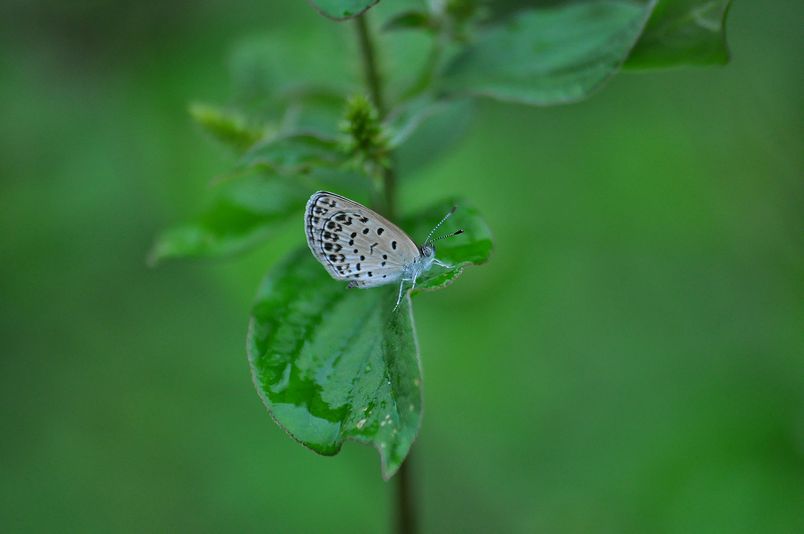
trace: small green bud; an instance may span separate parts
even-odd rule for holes
[[[240,151],[247,149],[267,133],[267,128],[249,120],[239,112],[203,103],[196,102],[189,105],[189,113],[193,120],[198,124],[209,134],[222,143]]]
[[[388,156],[389,152],[387,131],[380,121],[378,110],[365,95],[356,95],[347,100],[344,118],[341,122],[340,129],[344,135],[342,145],[345,152],[369,174],[377,174],[384,168],[388,166]]]

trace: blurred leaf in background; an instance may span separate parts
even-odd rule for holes
[[[693,65],[726,64],[730,58],[726,41],[725,21],[732,0],[675,0],[661,2],[657,4],[636,46],[631,53],[625,66],[639,68],[662,68],[681,65]]]
[[[571,3],[554,7],[520,11],[504,23],[496,25],[487,30],[465,51],[459,54],[447,68],[445,76],[445,89],[460,93],[467,93],[511,102],[543,106],[576,101],[584,98],[615,74],[636,42],[654,6],[654,1],[643,5],[627,0],[601,2]]]
[[[148,262],[153,265],[164,259],[174,257],[195,257],[228,255],[245,250],[262,242],[272,233],[276,231],[276,226],[286,221],[292,215],[300,216],[307,199],[307,190],[299,183],[274,175],[264,175],[251,173],[226,180],[215,188],[213,202],[195,221],[175,227],[162,233],[158,238],[149,255]]]

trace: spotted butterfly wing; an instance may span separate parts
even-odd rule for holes
[[[352,287],[372,287],[398,281],[407,268],[420,257],[420,250],[404,231],[374,211],[356,202],[330,192],[320,191],[312,195],[307,204],[305,215],[305,225],[308,247],[335,280],[349,281]]]

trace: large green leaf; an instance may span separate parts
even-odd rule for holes
[[[491,27],[481,33],[477,40],[451,62],[444,73],[443,86],[447,91],[484,96],[506,101],[545,106],[581,100],[602,86],[620,67],[637,40],[654,6],[654,0],[644,4],[626,0],[604,0],[521,11],[503,23]]]
[[[337,20],[342,20],[352,18],[361,14],[380,1],[378,0],[311,0],[314,7],[322,14],[330,18]]]
[[[345,96],[362,87],[359,76],[350,76],[351,58],[346,54],[322,54],[321,50],[339,50],[352,41],[352,35],[327,24],[314,32],[293,32],[288,28],[275,30],[266,35],[242,40],[235,48],[230,60],[230,67],[233,89],[232,104],[251,118],[269,119],[284,131],[291,129],[320,129],[320,125],[334,118],[333,129],[341,113]]]
[[[380,453],[383,476],[389,478],[402,463],[418,431],[421,415],[421,374],[409,296],[394,312],[395,288],[387,287],[368,290],[346,290],[345,285],[334,282],[306,248],[293,255],[269,275],[259,291],[251,318],[247,346],[253,377],[257,390],[273,417],[292,437],[319,454],[334,455],[339,451],[344,440],[351,439],[374,445]]]
[[[327,86],[302,84],[288,89],[277,96],[276,101],[284,110],[284,114],[281,126],[283,134],[287,135],[297,132],[315,132],[322,136],[335,137],[340,133],[339,126],[343,116],[348,94],[342,90]]]
[[[470,98],[448,99],[439,99],[427,94],[407,102],[393,110],[385,122],[390,132],[389,146],[395,150],[395,159],[400,174],[406,178],[422,167],[442,156],[449,148],[453,147],[466,132],[473,115],[474,100]]]
[[[399,286],[347,290],[345,283],[333,280],[305,246],[268,274],[260,289],[251,316],[247,346],[253,378],[258,392],[275,421],[295,439],[318,454],[335,455],[347,438],[372,445],[380,452],[383,477],[387,479],[394,474],[404,460],[417,434],[421,419],[422,395],[421,370],[410,299],[406,294],[398,309],[394,310]],[[432,289],[443,286],[457,276],[465,264],[485,262],[491,246],[488,230],[474,209],[466,208],[455,220],[466,228],[467,233],[438,248],[438,257],[453,263],[455,267],[422,277],[422,287]],[[452,202],[445,202],[409,220],[409,227],[425,235]]]
[[[725,22],[731,0],[662,0],[656,7],[642,35],[626,63],[626,67],[641,68],[662,68],[680,65],[697,65],[724,64],[728,62],[729,56],[725,33]]]
[[[465,100],[442,99],[430,94],[426,94],[406,102],[391,111],[385,122],[390,132],[389,148],[395,149],[404,143],[432,118],[442,113]]]
[[[258,243],[270,235],[275,226],[294,215],[300,215],[308,196],[308,189],[297,183],[274,176],[248,174],[225,181],[214,188],[212,202],[194,221],[169,229],[158,236],[149,256],[149,263],[153,265],[166,258],[217,256],[231,254],[242,251]]]
[[[340,165],[346,161],[346,156],[339,149],[338,141],[311,133],[295,133],[265,140],[255,145],[244,155],[239,164],[241,168],[261,168],[285,175],[309,173],[317,167]]]

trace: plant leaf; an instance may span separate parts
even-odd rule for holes
[[[554,105],[581,100],[602,86],[620,67],[639,36],[656,1],[641,4],[626,0],[606,0],[602,1],[562,5],[554,8],[532,9],[519,12],[503,23],[492,26],[483,32],[475,42],[451,61],[444,74],[443,86],[447,91],[490,97],[500,100],[540,106]]]
[[[284,115],[282,123],[282,133],[286,135],[301,132],[314,132],[318,135],[328,137],[335,137],[340,133],[339,124],[342,119],[347,98],[346,94],[332,87],[300,84],[277,95],[276,102],[284,108]]]
[[[189,108],[189,112],[194,121],[202,127],[211,136],[223,144],[239,152],[251,146],[265,134],[265,129],[252,124],[242,115],[235,111],[203,103],[192,103]]]
[[[261,286],[251,316],[247,345],[252,375],[258,392],[275,421],[295,439],[315,452],[325,455],[336,455],[346,438],[373,445],[380,452],[383,477],[387,479],[394,474],[404,460],[419,430],[422,403],[421,374],[410,300],[407,295],[394,313],[396,289],[391,286],[366,290],[349,290],[331,278],[305,247],[271,272]]]
[[[453,207],[457,207],[456,211],[438,230],[436,236],[447,234],[458,229],[464,229],[463,234],[436,242],[436,258],[452,266],[449,268],[433,267],[418,278],[415,292],[440,289],[449,285],[462,274],[465,266],[482,264],[489,260],[493,247],[491,231],[477,209],[464,199],[452,199],[442,201],[404,220],[403,226],[416,241],[422,242],[433,228]]]
[[[314,121],[318,122],[318,115],[331,115],[333,111],[336,119],[342,111],[344,96],[353,92],[359,87],[359,78],[349,75],[350,60],[346,54],[321,54],[321,50],[340,49],[351,35],[345,35],[341,29],[326,25],[315,32],[292,32],[289,28],[277,29],[268,35],[243,39],[234,49],[229,61],[233,90],[232,103],[250,117],[267,118],[273,121],[284,115],[282,130],[289,126],[297,129],[313,127],[308,122],[308,115],[313,114]],[[297,124],[299,118],[304,124]]]
[[[434,29],[436,24],[427,10],[412,10],[404,11],[394,15],[385,22],[382,27],[382,31],[389,31],[415,29]]]
[[[314,168],[322,166],[335,166],[343,163],[346,159],[344,155],[340,150],[336,140],[324,137],[311,133],[296,133],[265,140],[252,147],[241,159],[239,165],[240,169],[263,168],[284,175],[302,174],[311,172]]]
[[[301,212],[309,195],[309,190],[300,184],[274,176],[268,176],[249,174],[228,180],[216,186],[211,204],[194,221],[169,229],[158,236],[149,254],[148,263],[152,265],[169,258],[217,256],[228,255],[243,251],[259,243],[267,237],[276,225]]]
[[[436,98],[428,94],[415,99],[392,111],[386,122],[391,135],[389,142],[391,147],[395,152],[395,157],[400,175],[407,176],[441,156],[448,149],[455,145],[466,132],[473,115],[474,101],[470,98]]]
[[[410,101],[395,109],[391,112],[385,122],[391,133],[388,146],[392,149],[397,148],[404,143],[425,123],[431,118],[448,109],[457,102],[462,102],[462,100],[440,99],[433,95],[427,94]]]
[[[251,316],[247,345],[252,374],[258,393],[276,422],[296,440],[319,454],[335,455],[347,438],[372,445],[380,452],[383,477],[387,479],[393,475],[404,460],[418,432],[421,418],[422,397],[420,364],[409,295],[405,295],[398,309],[393,311],[399,287],[395,284],[375,288],[347,290],[345,284],[333,280],[306,247],[293,254],[267,276],[260,289]],[[433,268],[433,273],[420,277],[420,288],[425,290],[443,287],[458,277],[466,265],[486,262],[491,249],[490,232],[474,208],[460,200],[458,210],[450,221],[451,227],[462,226],[466,234],[439,242],[438,257],[453,264],[449,269]],[[405,221],[421,240],[455,203],[445,200]]]
[[[310,0],[313,6],[323,15],[329,18],[337,20],[343,20],[355,17],[360,15],[371,7],[379,2],[379,0]]]
[[[682,65],[701,65],[724,64],[728,62],[730,57],[725,34],[725,23],[731,0],[664,0],[658,4],[637,44],[631,53],[625,66],[633,69],[663,68]]]

